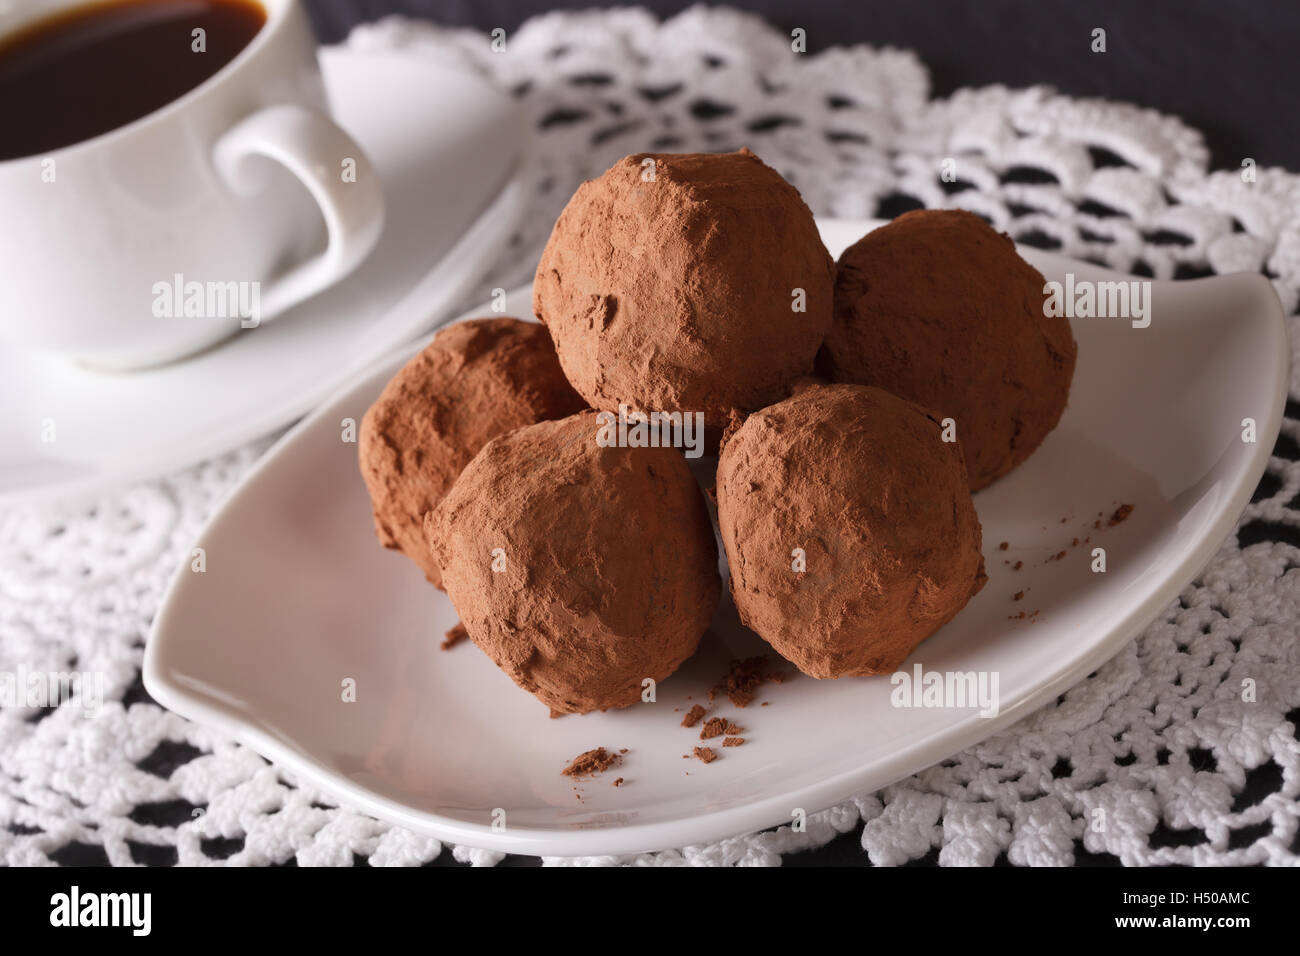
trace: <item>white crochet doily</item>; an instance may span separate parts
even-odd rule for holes
[[[629,152],[721,150],[749,146],[794,182],[817,213],[850,217],[888,216],[914,206],[960,206],[982,214],[1018,240],[1164,279],[1241,269],[1271,276],[1293,324],[1300,297],[1300,177],[1277,169],[1209,171],[1202,137],[1177,119],[1128,105],[1070,99],[1045,88],[964,90],[947,99],[930,100],[925,67],[911,53],[860,47],[796,56],[789,39],[750,15],[698,7],[663,23],[637,10],[551,14],[528,22],[495,53],[486,35],[395,19],[359,28],[348,41],[358,48],[404,50],[484,71],[516,95],[538,129],[531,161],[537,199],[507,264],[484,288],[526,281],[551,223],[575,187]],[[1118,656],[1055,702],[1005,732],[905,781],[809,817],[807,832],[774,831],[631,859],[638,864],[777,864],[782,855],[845,839],[861,842],[860,861],[878,864],[1295,863],[1300,859],[1300,642],[1300,407],[1292,403],[1267,474],[1236,532],[1193,585]],[[105,704],[96,720],[66,707],[0,712],[0,860],[11,865],[56,863],[421,864],[450,851],[459,862],[494,864],[501,854],[454,848],[341,808],[251,751],[152,704],[139,679],[145,637],[169,576],[218,500],[268,445],[268,439],[181,472],[105,496],[92,507],[31,506],[0,511],[0,671],[98,671],[106,675]],[[1258,701],[1240,702],[1241,676],[1259,679]],[[1094,808],[1105,807],[1110,825],[1099,834],[1086,824]],[[941,181],[943,160],[954,159],[958,183]]]

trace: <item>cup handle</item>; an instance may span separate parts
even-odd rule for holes
[[[263,108],[240,121],[219,138],[212,154],[217,171],[230,189],[240,195],[254,195],[267,185],[266,167],[247,160],[258,155],[279,162],[303,183],[317,203],[327,226],[327,244],[324,251],[262,285],[258,320],[271,318],[328,287],[363,262],[379,238],[385,218],[384,198],[374,169],[357,143],[333,122],[314,111],[291,103]],[[344,159],[355,160],[355,178],[343,181]]]

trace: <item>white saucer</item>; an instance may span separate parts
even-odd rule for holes
[[[110,484],[157,475],[235,447],[300,417],[365,365],[434,326],[459,306],[503,249],[525,203],[524,188],[514,178],[528,133],[514,101],[479,77],[403,54],[362,54],[335,48],[321,50],[321,64],[336,119],[363,145],[383,181],[388,212],[384,235],[367,261],[344,282],[280,318],[193,358],[134,374],[93,371],[55,356],[0,348],[0,378],[4,413],[0,418],[0,499],[95,492]],[[46,420],[54,422],[54,442],[42,442]]]
[[[698,655],[658,688],[658,701],[617,711],[554,720],[470,643],[439,651],[441,635],[457,621],[456,611],[406,559],[377,545],[354,445],[340,442],[338,421],[359,417],[415,346],[367,371],[272,449],[203,532],[207,571],[179,570],[156,621],[145,655],[144,684],[157,701],[189,718],[213,724],[361,811],[458,843],[541,856],[642,852],[704,842],[789,822],[797,807],[810,812],[891,783],[968,747],[1053,699],[1120,650],[1178,594],[1230,533],[1266,466],[1285,405],[1288,349],[1281,305],[1265,277],[1243,274],[1183,282],[1153,282],[1153,322],[1141,331],[1115,319],[1075,319],[1079,358],[1069,407],[1060,425],[1022,467],[976,496],[990,581],[975,600],[910,658],[904,670],[997,673],[1001,712],[987,720],[971,709],[902,709],[891,706],[888,677],[818,681],[802,677],[762,688],[758,700],[742,711],[722,701],[715,711],[742,724],[746,743],[707,765],[681,758],[701,742],[679,719],[722,675],[729,659],[764,652],[765,644],[739,626],[728,601]],[[629,749],[621,767],[580,785],[580,801],[561,770],[572,757],[597,746]],[[1022,253],[1050,278],[1112,279],[1118,274],[1028,248]],[[835,255],[865,231],[865,223],[823,222],[823,237]],[[1135,506],[1128,519],[1110,528],[1107,519],[1121,503]],[[1107,573],[1090,570],[1094,546],[1107,550]],[[1242,443],[1242,418],[1257,420],[1257,442]],[[532,301],[527,289],[509,295],[513,315]],[[342,681],[356,680],[356,703],[341,702]],[[504,830],[492,827],[497,809],[504,810]]]

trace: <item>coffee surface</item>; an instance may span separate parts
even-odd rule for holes
[[[267,18],[264,8],[254,0],[110,0],[65,10],[0,39],[0,160],[39,154],[94,137],[136,120],[180,97],[220,70],[252,40]]]

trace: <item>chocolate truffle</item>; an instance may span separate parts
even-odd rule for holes
[[[400,550],[417,564],[434,585],[442,587],[439,569],[429,552],[423,530],[423,516],[439,502],[461,471],[488,440],[516,428],[575,413],[585,404],[566,382],[546,330],[536,323],[501,317],[470,320],[446,327],[393,377],[363,418],[359,439],[360,469],[370,494],[377,537],[385,547]]]
[[[1077,350],[1066,318],[1044,315],[1044,277],[1018,255],[1011,240],[968,211],[913,211],[872,232],[847,249],[838,262],[833,321],[819,365],[835,381],[877,386],[953,419],[973,491],[986,486],[1024,461],[1058,423],[1067,403]]]
[[[721,589],[714,535],[702,494],[682,454],[676,449],[607,447],[597,441],[600,425],[594,411],[522,428],[489,442],[464,470],[440,505],[426,519],[426,534],[441,569],[443,584],[471,637],[518,685],[534,694],[555,713],[581,713],[625,706],[639,701],[645,679],[663,680],[693,653],[716,608]]]
[[[851,385],[811,386],[793,397],[750,416],[722,447],[717,476],[718,521],[730,568],[732,595],[742,621],[806,674],[819,678],[890,673],[898,668],[913,648],[954,616],[985,583],[980,532],[959,449],[942,441],[939,420],[925,409],[876,388]]]
[[[730,408],[752,410],[782,399],[791,380],[809,372],[831,321],[834,263],[820,239],[812,214],[793,187],[747,149],[732,154],[638,154],[624,158],[598,179],[582,184],[561,215],[540,260],[534,287],[534,311],[551,332],[566,376],[593,408],[615,411],[621,402],[636,410],[703,412],[708,426],[720,429]]]

